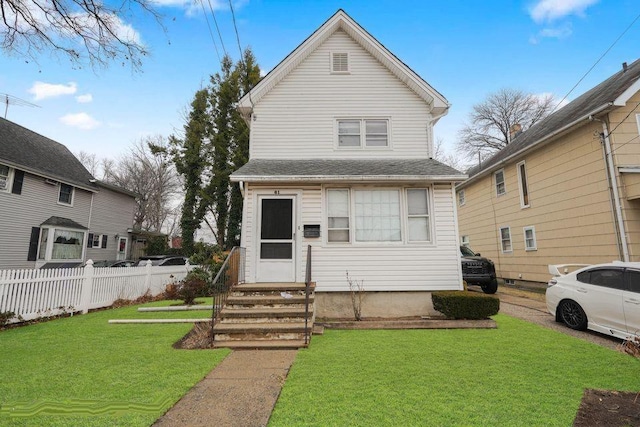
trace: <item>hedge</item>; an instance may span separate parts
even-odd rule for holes
[[[432,293],[432,300],[434,309],[444,314],[446,317],[456,319],[485,319],[498,313],[500,305],[499,298],[495,296],[466,291],[441,291]]]

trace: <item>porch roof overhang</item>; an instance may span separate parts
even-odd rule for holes
[[[406,182],[412,181],[447,182],[460,182],[466,179],[466,175],[433,159],[357,159],[253,159],[231,175],[231,180],[235,182],[346,182],[350,181],[363,182],[379,182],[383,181]]]

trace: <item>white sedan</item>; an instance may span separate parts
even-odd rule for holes
[[[588,329],[623,339],[633,336],[640,336],[640,262],[617,262],[587,266],[579,265],[549,265],[549,272],[554,276],[548,283],[546,294],[546,301],[549,312],[556,317],[556,321],[563,322],[572,329],[581,330]],[[567,274],[570,267],[583,267]]]

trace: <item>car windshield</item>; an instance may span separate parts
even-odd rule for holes
[[[460,246],[460,249],[463,256],[475,256],[476,254],[469,248],[465,246]]]

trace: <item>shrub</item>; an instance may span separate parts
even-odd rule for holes
[[[10,311],[5,311],[7,312],[0,312],[0,326],[5,326],[3,325],[8,324],[9,321],[15,317],[15,313]]]
[[[443,291],[432,293],[432,300],[434,309],[442,313],[447,317],[457,319],[485,319],[498,313],[500,304],[499,299],[495,296],[465,291]]]
[[[628,354],[632,356],[640,359],[640,336],[636,336],[634,337],[630,337],[617,346],[618,351]]]
[[[190,273],[183,281],[180,285],[178,291],[178,295],[183,301],[185,305],[190,305],[194,304],[196,298],[201,296],[205,296],[207,291],[208,286],[206,281],[199,277]]]

